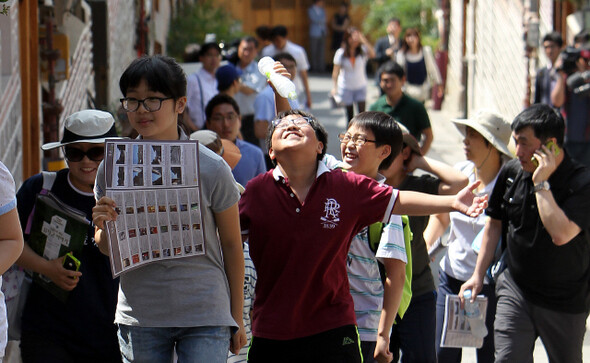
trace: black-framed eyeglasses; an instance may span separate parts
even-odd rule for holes
[[[165,98],[157,97],[151,97],[139,100],[134,98],[124,98],[120,99],[123,109],[128,112],[134,112],[138,110],[141,103],[145,109],[149,112],[154,112],[160,110],[163,101],[170,99],[173,99],[173,97],[163,97]]]
[[[286,117],[281,119],[276,119],[272,121],[272,125],[277,129],[286,128],[290,126],[292,124],[300,128],[309,125],[311,125],[311,118],[303,116],[299,116],[299,117],[292,119]]]
[[[355,145],[359,147],[364,145],[365,143],[369,142],[376,143],[376,140],[372,140],[368,139],[364,136],[360,135],[355,135],[353,136],[347,133],[340,133],[338,136],[339,141],[342,143],[347,143],[351,141],[352,140]]]
[[[71,162],[79,162],[83,160],[85,155],[89,160],[94,161],[101,162],[104,158],[104,146],[97,147],[93,147],[85,151],[77,148],[65,146],[64,149],[64,154],[66,159]]]

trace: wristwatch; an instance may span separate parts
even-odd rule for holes
[[[544,181],[538,184],[534,185],[534,191],[535,193],[542,190],[550,190],[550,185],[548,181]]]

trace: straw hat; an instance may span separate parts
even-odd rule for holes
[[[509,150],[508,145],[511,135],[511,130],[510,123],[501,115],[493,111],[483,109],[478,111],[471,119],[455,119],[451,120],[462,134],[465,136],[465,127],[460,126],[469,126],[480,134],[498,150],[512,159],[513,155]]]

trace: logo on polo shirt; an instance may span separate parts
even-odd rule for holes
[[[340,205],[335,199],[331,198],[327,198],[325,202],[324,211],[324,216],[320,217],[322,226],[327,229],[333,229],[337,226],[339,221]]]

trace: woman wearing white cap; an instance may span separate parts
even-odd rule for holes
[[[64,303],[35,282],[31,285],[22,315],[21,353],[24,362],[75,361],[98,362],[120,362],[115,325],[113,323],[117,298],[118,280],[113,280],[108,258],[101,253],[94,242],[94,231],[90,224],[94,202],[93,187],[98,167],[104,156],[104,143],[106,138],[117,138],[115,122],[110,113],[96,110],[84,110],[74,113],[65,119],[62,141],[44,144],[41,149],[48,150],[62,147],[68,167],[54,173],[41,173],[26,179],[17,194],[17,207],[21,224],[24,231],[25,241],[29,241],[31,228],[34,228],[32,216],[37,194],[49,191],[63,203],[84,213],[89,222],[88,233],[81,252],[75,252],[75,256],[81,263],[78,271],[72,271],[63,267],[64,255],[48,260],[37,254],[26,244],[17,264],[24,268],[44,275],[62,289],[70,292]]]
[[[433,216],[430,220],[429,224],[424,233],[425,240],[429,248],[441,236],[450,223],[451,227],[448,239],[448,249],[440,264],[438,295],[437,300],[437,327],[436,342],[438,362],[461,362],[461,348],[441,348],[440,344],[446,295],[451,294],[458,294],[461,286],[473,273],[478,256],[472,247],[472,243],[478,234],[484,227],[486,218],[483,214],[476,218],[463,217],[457,213],[453,213]],[[498,174],[504,162],[513,157],[507,146],[511,133],[510,124],[502,115],[486,110],[479,110],[472,119],[456,119],[452,121],[463,135],[464,150],[467,161],[459,162],[455,167],[462,171],[471,181],[482,180],[482,184],[473,192],[477,194],[491,194]],[[493,287],[487,280],[481,294],[488,296],[488,306],[486,316],[486,325],[489,333],[484,339],[483,346],[477,350],[478,363],[494,361],[493,323],[494,319],[496,302]]]

